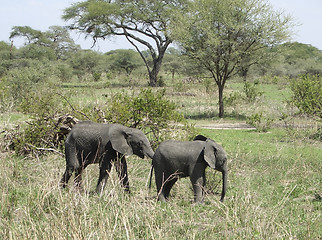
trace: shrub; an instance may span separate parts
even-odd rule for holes
[[[223,101],[224,101],[224,105],[227,106],[235,106],[240,103],[243,98],[242,94],[239,92],[232,92],[234,93],[230,93],[228,97],[226,96],[224,96]]]
[[[116,94],[108,98],[107,104],[102,107],[87,106],[79,110],[72,106],[72,114],[68,114],[57,101],[57,94],[51,94],[49,91],[46,95],[41,93],[28,96],[21,105],[24,111],[31,114],[31,120],[24,125],[18,126],[11,131],[7,131],[6,140],[14,151],[18,154],[38,154],[44,151],[60,151],[64,139],[72,125],[76,123],[77,119],[91,120],[97,122],[101,122],[118,123],[127,126],[142,129],[148,136],[152,145],[156,146],[159,142],[169,138],[184,139],[189,139],[194,133],[194,127],[188,125],[183,116],[176,111],[177,107],[175,103],[165,99],[165,90],[153,91],[150,89],[143,89],[137,94],[128,94],[124,92]],[[64,100],[69,104],[68,98]]]
[[[263,92],[259,91],[257,85],[259,84],[253,84],[246,82],[245,83],[243,89],[244,95],[245,93],[246,98],[249,102],[253,102],[257,98],[263,95]]]
[[[159,76],[157,83],[157,86],[161,87],[165,87],[166,85],[165,81],[163,77],[164,76]]]
[[[47,88],[52,88],[52,86],[48,86],[48,84],[54,85],[51,83],[57,84],[59,72],[56,65],[52,65],[47,62],[42,63],[38,61],[33,61],[29,60],[25,62],[28,65],[24,66],[12,67],[0,81],[0,87],[2,94],[3,101],[9,101],[14,102],[15,106],[19,106],[23,100],[29,96],[33,91],[37,91],[45,86]]]
[[[108,99],[108,107],[105,118],[109,122],[113,122],[122,124],[131,127],[142,129],[147,133],[152,133],[153,142],[156,143],[168,138],[167,134],[178,134],[180,132],[173,130],[177,128],[175,123],[181,122],[184,126],[183,129],[189,134],[194,129],[188,126],[182,114],[180,114],[176,111],[177,107],[175,103],[166,99],[165,96],[165,89],[156,91],[152,91],[152,89],[141,89],[139,93],[135,97],[134,93],[130,95],[124,92],[116,94]]]
[[[322,141],[322,127],[319,127],[315,132],[310,135],[310,138],[315,140]]]
[[[94,72],[92,73],[93,79],[95,82],[98,82],[101,78],[102,73],[100,72]]]
[[[207,92],[208,94],[212,92],[211,90],[213,86],[213,81],[214,83],[213,79],[209,78],[205,78],[203,81],[203,84],[206,90],[206,94]]]
[[[247,118],[246,123],[255,127],[256,127],[256,130],[260,132],[267,132],[271,127],[275,119],[269,118],[264,117],[262,112],[259,113],[257,113],[253,114]]]
[[[292,100],[295,105],[301,112],[312,116],[316,116],[322,119],[322,78],[318,75],[303,75],[298,78],[291,81],[290,87],[293,92]]]
[[[61,109],[61,100],[60,96],[56,93],[55,87],[50,85],[47,85],[47,86],[39,88],[36,90],[34,89],[29,92],[21,101],[20,105],[18,106],[18,110],[24,113],[29,114],[40,117],[45,116],[52,115],[54,114]]]
[[[19,110],[29,115],[29,120],[24,123],[19,125],[12,129],[7,129],[5,136],[5,140],[10,149],[14,150],[19,155],[23,155],[30,154],[37,155],[45,151],[61,151],[63,148],[63,141],[68,132],[69,131],[65,129],[69,129],[73,126],[69,122],[75,123],[74,118],[70,117],[64,113],[63,106],[61,103],[61,98],[49,87],[48,89],[44,88],[29,92],[29,93],[21,102],[19,106]],[[69,126],[66,126],[66,122],[68,122]]]

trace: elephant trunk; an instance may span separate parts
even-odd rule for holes
[[[152,159],[154,155],[154,152],[150,146],[147,150],[146,152],[145,150],[145,155]]]
[[[222,192],[220,201],[223,202],[226,192],[227,184],[227,177],[228,173],[226,168],[224,168],[224,170],[222,172]]]

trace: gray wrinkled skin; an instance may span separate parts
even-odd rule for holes
[[[218,144],[212,140],[200,135],[198,135],[192,142],[183,142],[171,140],[162,142],[157,149],[152,161],[153,168],[155,169],[155,178],[158,196],[158,200],[163,201],[167,200],[172,187],[179,178],[189,176],[194,190],[194,200],[197,204],[203,201],[203,191],[206,181],[205,174],[205,170],[207,166],[222,172],[222,192],[220,201],[223,201],[225,196],[227,183],[227,157],[223,148]]]
[[[82,172],[89,164],[98,163],[99,165],[99,177],[96,189],[96,193],[101,193],[103,190],[109,175],[113,162],[122,184],[126,191],[129,191],[129,185],[126,160],[125,155],[130,155],[134,154],[142,158],[145,156],[152,158],[154,153],[147,138],[142,131],[134,128],[130,128],[117,124],[101,124],[88,121],[77,123],[68,135],[65,144],[66,168],[65,172],[61,180],[62,187],[65,188],[72,174],[75,173],[75,177],[74,182],[77,187],[81,188]]]

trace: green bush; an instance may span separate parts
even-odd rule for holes
[[[209,93],[213,92],[212,89],[214,85],[214,82],[212,78],[206,78],[203,80],[203,84],[205,88],[206,92],[206,93],[210,94]]]
[[[11,150],[15,150],[16,154],[20,155],[33,154],[38,154],[43,151],[40,150],[62,148],[62,141],[59,141],[56,134],[59,129],[59,127],[53,119],[54,118],[39,118],[31,120],[27,125],[21,126],[17,129],[15,131],[11,132],[11,136],[12,140],[10,146]]]
[[[62,120],[62,116],[67,116],[73,119],[91,120],[97,122],[101,122],[118,123],[127,126],[142,129],[148,136],[152,145],[156,146],[160,142],[166,139],[172,138],[181,139],[189,139],[194,133],[194,127],[187,124],[182,114],[178,113],[176,104],[166,99],[165,98],[165,90],[153,91],[150,89],[141,89],[138,94],[133,93],[129,94],[124,92],[118,93],[108,98],[107,104],[103,106],[88,106],[80,108],[72,106],[71,112],[66,112],[66,109],[61,102],[61,97],[53,92],[40,91],[34,94],[30,94],[22,102],[20,106],[23,111],[30,114],[31,120],[26,124],[21,125],[7,134],[10,138],[10,142],[11,148],[21,155],[32,153],[37,154],[43,150],[58,150],[62,147],[62,143],[67,133],[62,126],[66,125],[66,121]],[[65,99],[68,104],[68,99]],[[70,122],[68,119],[68,126]]]
[[[246,98],[249,102],[252,102],[256,100],[256,98],[257,98],[263,95],[263,92],[259,91],[258,87],[256,83],[252,84],[247,82],[245,82],[243,89],[243,93],[245,94]]]
[[[33,91],[37,91],[41,88],[45,88],[52,89],[53,85],[57,85],[58,77],[60,73],[56,65],[52,65],[48,62],[41,63],[40,61],[29,60],[24,62],[28,65],[25,67],[21,66],[13,67],[8,71],[4,77],[0,79],[0,88],[2,92],[1,100],[3,101],[14,102],[15,107],[19,107],[23,100],[27,98],[31,95]]]
[[[55,86],[47,85],[43,87],[39,87],[36,91],[36,89],[30,90],[21,101],[19,106],[16,108],[20,111],[24,113],[34,115],[32,116],[44,117],[55,114],[56,112],[61,110],[62,109],[61,105],[61,97],[56,93],[59,92],[55,90]]]
[[[230,93],[228,97],[226,96],[224,96],[223,101],[224,101],[224,105],[227,106],[235,106],[240,103],[243,99],[243,97],[241,93],[239,92],[232,92],[234,93]]]
[[[274,119],[270,118],[264,117],[262,112],[258,113],[253,114],[247,118],[246,123],[255,127],[256,127],[256,131],[263,132],[267,132],[271,127],[274,121]]]
[[[310,135],[310,138],[315,140],[322,141],[322,127],[319,127],[315,132]]]
[[[322,119],[322,78],[318,75],[303,75],[298,78],[291,81],[290,87],[293,92],[292,100],[295,105],[301,112],[312,116],[316,116]]]
[[[47,86],[47,87],[40,88],[36,91],[30,91],[21,102],[17,109],[29,115],[29,120],[23,124],[20,124],[14,128],[6,131],[5,137],[9,147],[19,155],[24,155],[29,154],[38,155],[38,154],[48,150],[53,151],[61,151],[63,148],[63,141],[67,133],[68,132],[63,132],[62,126],[64,125],[64,108],[60,96],[56,94],[55,89]]]
[[[175,103],[166,99],[165,96],[165,89],[156,91],[152,91],[152,89],[141,89],[137,95],[131,95],[124,92],[116,94],[108,99],[108,107],[105,118],[108,122],[113,122],[136,128],[143,129],[144,132],[152,134],[152,142],[157,143],[167,138],[172,134],[180,134],[178,129],[174,123],[180,123],[185,126],[179,128],[186,130],[185,132],[189,134],[194,129],[188,126],[182,114],[177,112],[177,107]],[[188,138],[186,135],[182,138]]]

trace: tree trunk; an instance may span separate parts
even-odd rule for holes
[[[149,81],[150,81],[149,85],[152,87],[156,87],[158,84],[158,74],[160,70],[164,54],[165,53],[163,53],[159,55],[159,57],[153,60],[153,67],[151,71],[149,73]]]
[[[218,85],[219,95],[219,118],[223,118],[224,116],[224,109],[223,94],[224,86]]]
[[[164,44],[159,50],[159,55],[157,56],[152,54],[153,62],[153,67],[151,71],[149,71],[150,85],[151,87],[155,87],[158,86],[158,76],[162,63],[163,58],[165,54],[167,48],[172,41],[168,40],[168,41],[164,43]]]
[[[246,82],[247,80],[248,70],[250,70],[246,67],[243,67],[241,71],[241,74],[243,78],[243,81]]]
[[[151,72],[149,74],[149,86],[154,87],[158,86],[157,85],[158,70],[157,72],[154,67]]]

